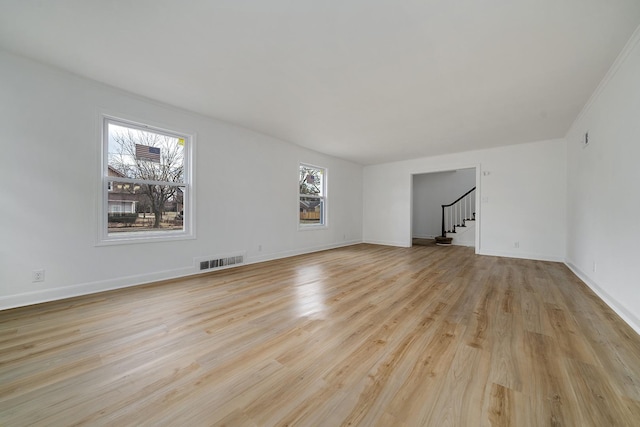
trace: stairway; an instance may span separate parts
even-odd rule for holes
[[[475,193],[476,187],[473,188],[448,205],[442,205],[442,222],[441,235],[435,238],[437,245],[452,245],[475,246],[475,225],[476,215],[473,211],[475,208]]]
[[[436,236],[435,239],[437,245],[447,245],[470,246],[475,246],[475,231],[476,223],[475,219],[465,219],[463,225],[459,226],[456,226],[455,232],[446,232],[444,238],[441,236]]]
[[[467,246],[475,246],[475,231],[476,223],[475,219],[464,220],[464,225],[457,227],[455,233],[451,233],[447,232],[445,237],[453,239],[449,243],[450,245]]]

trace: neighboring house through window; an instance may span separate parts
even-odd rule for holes
[[[192,172],[191,167],[192,137],[188,135],[160,129],[105,116],[103,124],[103,150],[104,156],[102,176],[103,184],[103,194],[101,212],[101,242],[114,242],[183,238],[193,236],[191,205]]]
[[[326,226],[326,169],[306,164],[300,164],[299,169],[299,226],[302,228]]]
[[[136,205],[139,196],[134,192],[141,187],[137,185],[132,187],[131,184],[127,184],[118,182],[114,186],[114,181],[109,181],[108,186],[108,213],[133,213],[137,212]],[[125,175],[116,170],[112,166],[108,166],[108,177],[126,178]]]

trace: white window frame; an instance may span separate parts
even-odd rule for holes
[[[101,134],[100,143],[101,154],[100,159],[100,194],[98,206],[98,246],[106,245],[140,243],[179,240],[195,239],[195,190],[193,178],[195,175],[193,158],[195,160],[195,135],[187,132],[172,130],[155,125],[151,125],[103,113],[100,117]],[[114,177],[108,175],[108,158],[109,132],[108,127],[109,123],[140,130],[153,132],[184,139],[184,169],[183,174],[184,182],[179,184],[127,178],[117,178],[118,182],[136,184],[151,184],[179,186],[184,188],[184,205],[183,230],[156,230],[129,232],[108,233],[108,197],[113,185]]]
[[[327,191],[328,187],[327,183],[328,181],[328,169],[324,167],[302,162],[299,162],[298,169],[298,189],[299,191],[300,168],[304,167],[321,170],[323,178],[322,183],[323,186],[322,191],[323,196],[315,196],[307,194],[303,194],[298,191],[297,204],[298,217],[297,221],[298,225],[298,230],[302,231],[324,229],[328,227],[328,195]],[[308,197],[322,199],[322,210],[321,215],[322,223],[318,224],[305,224],[301,223],[299,213],[301,197],[310,198]]]

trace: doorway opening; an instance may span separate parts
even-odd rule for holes
[[[412,245],[436,245],[436,237],[441,244],[475,247],[477,254],[479,245],[479,223],[477,177],[477,167],[471,167],[451,170],[413,174],[412,180],[411,239]]]

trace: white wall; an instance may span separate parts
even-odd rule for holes
[[[363,237],[366,242],[403,246],[411,246],[411,194],[412,174],[477,167],[478,204],[476,212],[479,222],[477,251],[481,254],[563,261],[565,256],[566,230],[566,144],[564,139],[560,139],[453,154],[364,167],[364,214]],[[515,242],[519,242],[519,248],[515,248]]]
[[[567,264],[629,323],[640,333],[640,221],[638,217],[640,212],[640,27],[568,133],[568,231]],[[582,143],[586,131],[589,135],[589,145],[584,149]]]
[[[442,215],[441,205],[451,203],[475,186],[476,173],[475,169],[462,169],[460,170],[414,175],[413,180],[412,237],[431,238],[441,235]],[[470,212],[475,212],[474,206]]]
[[[362,167],[218,121],[160,104],[0,51],[0,139],[1,143],[0,192],[0,309],[112,288],[196,273],[194,258],[245,251],[250,263],[362,241]],[[99,191],[99,115],[104,111],[130,119],[196,134],[196,240],[110,246],[97,246],[97,199]],[[328,168],[328,229],[313,231],[297,231],[297,180],[299,161]],[[45,283],[31,283],[33,269],[46,269]]]

